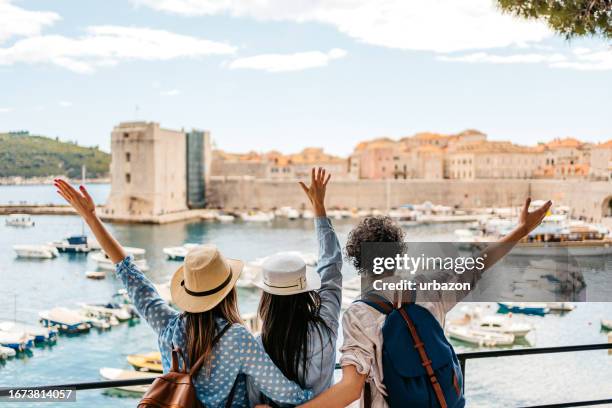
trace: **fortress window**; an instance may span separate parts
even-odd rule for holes
[[[132,155],[128,152],[125,154],[126,162],[130,162],[131,156]]]
[[[130,173],[126,173],[125,177],[126,181],[126,183],[130,183],[131,181],[131,177]]]

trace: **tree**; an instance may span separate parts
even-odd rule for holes
[[[600,36],[606,39],[612,39],[612,0],[497,0],[502,11],[516,16],[528,19],[544,19],[550,28],[569,39],[587,36]]]

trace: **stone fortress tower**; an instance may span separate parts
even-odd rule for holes
[[[210,135],[208,131],[195,130],[188,132],[161,128],[157,122],[124,122],[114,127],[111,136],[111,191],[103,216],[110,219],[130,221],[147,221],[156,222],[161,217],[195,208],[203,208],[205,204],[205,190],[208,174],[210,151]]]

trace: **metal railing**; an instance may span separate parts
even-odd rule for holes
[[[478,352],[467,352],[457,354],[461,367],[462,372],[465,374],[467,360],[525,355],[548,354],[584,351],[605,350],[612,350],[612,343],[602,343],[600,344],[594,344],[567,346],[516,349],[506,350],[498,350]],[[57,384],[45,386],[30,386],[22,387],[0,388],[0,397],[9,395],[10,391],[62,389],[87,390],[146,385],[152,383],[155,378],[144,378],[142,379],[112,380],[90,382]],[[523,408],[557,408],[589,406],[608,404],[612,404],[612,398],[605,399],[570,402],[566,402],[526,407]],[[339,364],[336,364],[336,369],[340,369]]]

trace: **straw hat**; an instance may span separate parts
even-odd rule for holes
[[[239,277],[243,267],[242,261],[225,258],[214,245],[203,245],[190,250],[185,257],[184,262],[173,275],[170,286],[172,301],[181,309],[188,312],[199,313],[212,309],[224,299],[234,286]]]
[[[321,278],[315,269],[307,266],[302,258],[294,254],[284,253],[278,253],[267,258],[259,268],[257,276],[253,283],[266,292],[275,295],[292,295],[319,289],[321,286]]]

